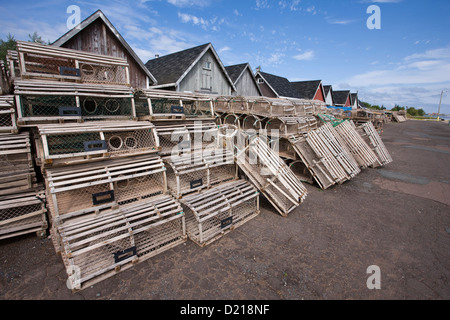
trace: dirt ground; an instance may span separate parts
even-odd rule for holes
[[[189,240],[185,243],[158,255],[80,292],[74,293],[65,286],[67,277],[61,257],[55,254],[51,239],[38,239],[35,234],[0,241],[0,300],[294,300],[450,300],[450,126],[443,123],[418,121],[409,121],[405,123],[393,123],[385,125],[383,139],[394,160],[391,164],[379,169],[367,169],[350,181],[323,191],[316,186],[306,185],[309,193],[304,203],[286,218],[279,216],[266,199],[261,199],[262,210],[260,215],[207,247],[201,248]],[[381,289],[367,289],[369,275],[366,268],[373,265],[380,267]]]

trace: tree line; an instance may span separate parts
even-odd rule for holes
[[[412,116],[423,116],[427,113],[421,108],[417,108],[405,106],[401,106],[397,104],[389,111],[397,111],[406,110],[407,114],[408,114]],[[388,110],[383,104],[381,107],[378,105],[372,105],[369,103],[365,102],[361,102],[362,106],[369,109],[378,110]]]

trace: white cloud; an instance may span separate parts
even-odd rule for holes
[[[314,51],[311,50],[297,55],[293,57],[295,59],[301,61],[308,61],[313,59],[315,55],[314,52]]]
[[[167,0],[167,2],[177,7],[183,8],[184,7],[190,7],[194,6],[203,7],[209,6],[211,2],[210,0]]]
[[[231,48],[227,46],[224,47],[218,50],[218,52],[219,54],[224,52],[232,50],[231,49]]]
[[[356,90],[361,90],[368,102],[375,104],[392,106],[396,104],[418,107],[424,106],[429,108],[438,103],[440,91],[446,88],[450,89],[450,47],[431,50],[425,52],[413,54],[402,59],[398,62],[394,68],[385,68],[371,71],[353,76],[343,80],[352,88]]]

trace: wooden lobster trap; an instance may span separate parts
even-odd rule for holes
[[[143,155],[134,157],[105,160],[100,162],[73,165],[69,167],[50,168],[46,170],[46,194],[48,206],[53,223],[58,224],[68,219],[93,213],[99,213],[103,210],[113,207],[121,206],[153,197],[167,192],[165,169],[162,159],[158,156],[150,155]]]
[[[182,123],[173,123],[157,122],[155,127],[161,149],[160,154],[163,155],[179,154],[199,150],[210,149],[214,149],[218,147],[217,141],[218,127],[213,121],[203,121],[198,120],[194,121],[185,121]]]
[[[225,96],[218,96],[220,97],[216,97],[213,101],[213,105],[214,113],[232,113],[231,109],[230,102],[231,97]]]
[[[130,88],[118,86],[109,86],[89,85],[73,83],[74,84],[46,81],[15,81],[15,94],[17,110],[18,123],[23,126],[45,123],[60,122],[80,122],[83,120],[107,120],[105,119],[117,120],[134,119],[136,116],[133,95]]]
[[[37,182],[36,175],[33,164],[31,149],[30,136],[29,132],[24,132],[19,134],[5,133],[0,133],[0,195],[13,194],[17,192],[22,192],[37,187]]]
[[[185,242],[187,238],[186,234],[185,217],[183,210],[177,201],[168,195],[163,195],[153,199],[149,199],[106,212],[100,216],[94,216],[68,221],[54,229],[60,239],[61,256],[65,265],[68,277],[67,286],[74,291],[82,290],[94,284],[104,280],[122,271],[130,268],[137,264]]]
[[[18,129],[16,121],[16,112],[15,101],[14,96],[10,95],[5,96],[0,96],[0,132],[11,133],[18,133]]]
[[[40,79],[62,81],[101,84],[130,86],[129,66],[127,60],[123,58],[95,54],[82,51],[47,45],[43,45],[33,42],[17,41],[17,51],[20,70],[20,75],[22,79]]]
[[[295,111],[295,116],[300,117],[304,117],[313,115],[314,111],[313,102],[309,100],[297,99],[290,98],[289,100],[291,101],[294,107]]]
[[[323,140],[316,132],[312,132],[305,137],[299,137],[291,140],[291,144],[300,158],[303,165],[308,171],[309,175],[303,169],[300,173],[304,176],[311,176],[323,190],[327,189],[337,183],[342,183],[348,179],[348,176],[336,158],[329,149],[326,141]],[[297,169],[293,172],[298,172],[301,167],[299,163],[291,169]]]
[[[299,135],[299,123],[298,118],[294,117],[274,117],[267,120],[265,124],[265,128],[268,136],[275,137],[280,137],[287,138]]]
[[[306,165],[302,160],[294,160],[296,161],[291,161],[287,163],[292,171],[299,179],[302,183],[307,183],[312,185],[314,182],[314,178],[311,173],[311,172]]]
[[[36,140],[36,150],[38,161],[42,166],[49,165],[54,166],[60,164],[73,163],[81,161],[87,161],[97,158],[128,156],[160,152],[160,149],[155,127],[152,123],[148,122],[122,121],[101,121],[99,122],[73,123],[63,124],[47,124],[38,126],[38,131],[39,139]]]
[[[247,181],[243,180],[238,180],[219,185],[211,189],[203,191],[197,194],[189,195],[180,200],[182,206],[186,217],[186,229],[188,237],[199,246],[203,247],[221,238],[226,234],[254,218],[260,213],[259,206],[259,193],[257,189]]]
[[[221,122],[222,125],[233,125],[237,127],[237,128],[241,128],[241,126],[243,119],[248,115],[244,114],[241,114],[232,113],[228,114],[224,114],[224,115]]]
[[[30,189],[23,192],[19,192],[8,195],[0,196],[0,240],[30,233],[35,233],[40,237],[45,236],[48,227],[48,223],[46,214],[45,197],[44,191],[41,187],[37,189]]]
[[[246,131],[250,130],[254,130],[255,132],[259,132],[265,128],[265,121],[260,117],[256,115],[246,115],[245,117],[241,119],[240,127],[241,129]]]
[[[239,97],[234,97],[230,98],[228,102],[229,107],[230,111],[228,112],[242,115],[243,114],[248,114],[249,112],[249,108],[247,98],[242,96],[237,96]]]
[[[293,103],[288,99],[274,98],[270,98],[271,106],[271,112],[270,117],[290,117],[295,116],[295,107]]]
[[[356,128],[357,132],[359,133],[361,137],[369,146],[374,152],[378,158],[380,164],[383,166],[393,162],[393,160],[390,154],[372,122],[367,122]]]
[[[225,149],[217,149],[213,150],[197,151],[192,153],[184,154],[180,156],[170,156],[164,158],[164,162],[167,164],[166,169],[168,190],[176,197],[180,198],[187,194],[210,188],[211,186],[232,180],[237,179],[237,168],[234,161],[234,155]]]
[[[288,166],[269,146],[266,139],[262,137],[255,136],[250,139],[250,143],[243,149],[238,152],[236,156],[236,161],[239,167],[282,216],[286,216],[303,202],[307,195],[307,191],[301,182]]]
[[[351,120],[347,120],[339,124],[335,128],[339,135],[349,151],[353,156],[361,168],[373,167],[377,167],[382,166],[378,158],[374,152],[358,133],[354,124]]]
[[[298,160],[298,156],[291,142],[291,139],[286,138],[282,137],[271,137],[268,141],[270,148],[283,159],[294,160]]]
[[[322,140],[327,149],[331,154],[339,163],[343,169],[347,176],[347,180],[351,179],[357,175],[361,172],[361,168],[356,160],[353,155],[347,147],[341,136],[335,129],[332,124],[328,122],[323,124],[319,129],[315,130],[308,134],[308,138],[314,137],[316,141]]]
[[[249,114],[258,116],[263,118],[266,117],[271,117],[272,115],[271,102],[269,98],[261,97],[255,97],[253,98],[249,98],[248,102],[249,110]]]

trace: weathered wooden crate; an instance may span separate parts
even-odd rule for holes
[[[270,97],[271,107],[271,112],[270,116],[273,117],[290,117],[295,116],[295,107],[293,103],[289,99],[271,98]]]
[[[360,173],[361,171],[360,167],[350,151],[342,139],[340,135],[335,129],[331,123],[325,123],[320,128],[309,133],[307,137],[308,143],[312,146],[316,143],[317,148],[314,149],[317,154],[319,154],[319,147],[321,146],[325,153],[321,155],[325,155],[329,162],[332,155],[339,163],[344,171],[346,176],[346,180],[351,179]],[[343,173],[336,173],[337,182],[340,183],[344,177]],[[336,171],[339,172],[336,166],[333,165]]]
[[[167,164],[166,169],[168,190],[176,197],[180,198],[187,194],[209,188],[214,185],[235,179],[237,179],[237,168],[234,162],[234,155],[230,152],[224,149],[216,149],[214,150],[199,151],[178,156],[170,156],[164,158],[164,162]]]
[[[156,127],[155,127],[161,149],[160,154],[165,156],[166,155],[177,154],[206,149],[214,149],[218,147],[217,142],[218,126],[212,121],[203,121],[197,120],[195,121],[185,121],[182,123],[176,123],[156,122]]]
[[[348,176],[336,158],[329,149],[327,142],[322,139],[317,133],[314,132],[307,135],[307,137],[298,137],[290,141],[292,145],[305,167],[320,187],[322,189],[326,189],[338,183],[342,183],[348,179]]]
[[[339,124],[335,128],[342,140],[343,140],[349,151],[353,156],[361,168],[373,167],[377,167],[381,166],[381,164],[374,152],[358,133],[354,124],[351,120],[347,120]]]
[[[393,160],[390,154],[372,122],[367,122],[356,128],[357,132],[359,133],[361,137],[370,147],[374,152],[378,158],[380,164],[383,166],[393,162]]]
[[[232,113],[231,108],[229,101],[230,101],[231,97],[225,96],[218,96],[220,97],[216,97],[213,101],[213,108],[215,113]]]
[[[288,100],[290,100],[294,106],[295,112],[295,116],[299,117],[312,116],[314,112],[314,106],[313,102],[309,100],[297,99],[292,99],[292,98]]]
[[[45,196],[43,188],[35,189],[31,189],[4,196],[0,196],[0,240],[3,239],[10,238],[26,234],[35,233],[40,237],[44,237],[46,234],[48,226],[47,216],[46,215]]]
[[[18,129],[16,121],[16,113],[15,100],[13,95],[9,95],[5,96],[0,96],[0,132],[11,133],[18,133]]]
[[[112,159],[98,162],[74,165],[68,167],[48,168],[45,173],[46,177],[46,197],[52,222],[58,224],[67,219],[101,211],[113,207],[121,206],[153,197],[167,192],[165,169],[162,159],[158,156],[150,155],[142,155],[133,157]]]
[[[31,150],[30,135],[27,131],[19,134],[5,133],[0,133],[0,195],[12,194],[36,187],[37,183],[36,174],[33,166],[33,162]]]
[[[185,215],[180,205],[174,198],[167,195],[163,195],[158,197],[127,205],[118,209],[113,209],[101,215],[67,221],[52,231],[58,234],[61,244],[61,254],[68,277],[67,286],[74,291],[78,291],[111,277],[119,272],[130,268],[139,263],[157,255],[186,241]]]
[[[306,165],[302,160],[296,160],[287,163],[292,171],[299,179],[302,183],[307,183],[312,185],[314,182],[314,178],[311,173],[311,172]]]
[[[299,135],[299,122],[298,118],[294,117],[273,117],[269,119],[265,124],[265,128],[268,135],[272,137],[279,137],[288,138]]]
[[[144,97],[139,98],[144,106],[148,106],[148,112],[139,112],[139,120],[163,121],[174,120],[181,121],[197,119],[208,120],[214,120],[214,111],[212,98],[206,95],[183,92],[171,92],[166,90],[150,89],[144,89],[146,90],[141,90],[147,99],[147,103],[144,105]],[[141,106],[138,110],[142,110]]]
[[[265,128],[265,121],[260,117],[256,115],[248,115],[241,119],[240,129],[248,131],[249,130],[254,130],[255,132],[259,132]]]
[[[299,158],[291,142],[291,139],[286,138],[282,137],[270,137],[272,138],[268,141],[271,149],[283,159],[296,160],[300,159]]]
[[[20,75],[22,79],[40,79],[61,81],[91,83],[97,84],[130,85],[129,65],[126,59],[122,58],[95,54],[82,51],[47,45],[43,45],[33,42],[17,41],[17,49],[19,65],[21,70]]]
[[[22,126],[44,123],[58,123],[63,121],[76,122],[80,122],[83,120],[119,120],[132,119],[136,118],[134,103],[134,97],[130,88],[122,86],[90,85],[74,83],[72,84],[47,81],[14,81],[18,123]]]
[[[241,128],[241,124],[243,120],[247,115],[245,114],[241,114],[232,113],[228,114],[225,114],[222,121],[221,120],[221,124],[226,125],[233,125],[239,128]]]
[[[62,124],[50,124],[38,125],[38,132],[39,138],[37,141],[36,150],[38,162],[41,166],[72,164],[82,161],[89,161],[96,158],[111,158],[116,157],[155,153],[160,151],[159,141],[155,127],[151,122],[121,121],[98,121],[93,122]]]
[[[197,194],[189,195],[180,200],[186,217],[186,226],[187,234],[191,240],[200,246],[204,247],[219,239],[228,233],[254,218],[259,214],[259,193],[257,189],[247,181],[243,180],[238,180],[231,182],[225,183],[208,190],[204,190]]]
[[[263,117],[271,117],[272,115],[271,102],[269,98],[261,97],[255,97],[248,100],[249,112],[249,114],[258,116]]]
[[[249,109],[247,97],[239,96],[237,97],[231,97],[228,102],[230,110],[229,112],[231,113],[240,114],[247,114],[249,113]]]
[[[282,216],[286,216],[303,202],[307,195],[307,191],[301,182],[283,160],[269,147],[266,138],[255,136],[249,139],[250,143],[239,151],[236,156],[236,161],[239,167],[249,179],[261,192]]]

